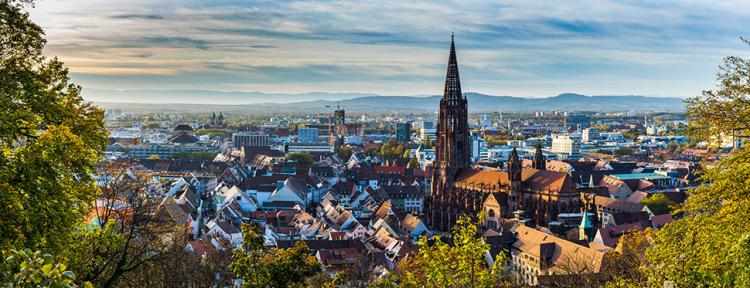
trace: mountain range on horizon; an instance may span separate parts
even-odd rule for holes
[[[427,113],[436,111],[441,97],[437,95],[397,96],[385,96],[363,93],[331,93],[321,92],[297,93],[227,92],[202,90],[140,91],[109,91],[103,94],[96,90],[90,90],[88,94],[97,94],[91,101],[105,108],[119,108],[127,111],[220,111],[297,112],[301,111],[318,112],[325,112],[338,105],[348,111],[357,112],[404,112]],[[684,98],[672,97],[656,97],[633,95],[609,95],[591,96],[573,93],[564,93],[556,96],[537,98],[533,97],[499,96],[471,92],[465,94],[468,99],[470,112],[508,112],[559,111],[590,111],[613,112],[633,111],[666,112],[679,112],[684,110]],[[152,104],[170,104],[156,106]]]

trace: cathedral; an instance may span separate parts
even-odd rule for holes
[[[460,215],[476,216],[479,211],[486,211],[489,219],[511,218],[518,215],[534,224],[544,226],[556,218],[558,213],[571,212],[579,212],[580,198],[574,182],[567,173],[546,170],[544,157],[538,144],[532,167],[524,169],[515,147],[504,171],[472,166],[470,157],[471,153],[470,138],[468,123],[468,103],[466,97],[462,94],[454,40],[452,35],[444,92],[439,105],[439,117],[437,125],[436,157],[433,163],[432,185],[427,208],[429,226],[436,230],[449,231]]]

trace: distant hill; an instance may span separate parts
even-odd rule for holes
[[[294,112],[306,111],[311,112],[330,111],[325,107],[340,105],[348,111],[357,112],[411,112],[426,113],[435,112],[438,108],[440,96],[360,96],[365,94],[287,94],[291,95],[304,95],[304,97],[291,97],[295,99],[336,95],[340,96],[347,95],[344,99],[337,101],[330,100],[288,101],[283,94],[265,94],[257,92],[251,92],[258,97],[253,100],[261,99],[266,103],[233,105],[215,104],[183,104],[174,99],[150,98],[164,100],[165,105],[156,105],[145,103],[125,103],[95,102],[104,107],[114,107],[129,111],[221,111]],[[470,112],[526,112],[559,110],[564,111],[589,111],[612,112],[643,111],[661,111],[676,112],[684,110],[683,98],[650,97],[644,96],[589,96],[571,93],[566,93],[551,97],[543,98],[531,98],[508,96],[495,96],[476,93],[467,93]],[[242,103],[247,103],[247,99],[238,97],[235,102]],[[269,103],[271,99],[277,103]]]

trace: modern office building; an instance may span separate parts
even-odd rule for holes
[[[303,143],[317,143],[319,142],[318,129],[316,128],[299,128],[298,131],[298,142]]]
[[[409,142],[411,137],[411,123],[406,122],[404,123],[396,123],[396,141],[402,143]]]
[[[255,147],[264,147],[269,145],[269,138],[268,134],[256,132],[237,132],[232,134],[232,140],[234,144],[234,147],[239,149],[244,146]]]
[[[560,160],[577,160],[581,157],[580,150],[580,142],[575,138],[570,137],[570,135],[554,134],[552,142],[552,152],[556,154]]]

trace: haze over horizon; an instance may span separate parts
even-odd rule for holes
[[[46,54],[58,56],[70,69],[73,80],[83,86],[87,100],[102,101],[97,95],[107,91],[153,91],[157,94],[175,90],[246,91],[295,94],[313,92],[377,95],[439,95],[442,89],[451,31],[455,31],[462,83],[465,90],[486,94],[528,97],[547,97],[569,92],[591,95],[630,95],[690,97],[714,86],[715,73],[722,57],[729,55],[745,56],[747,52],[739,38],[750,25],[750,1],[668,1],[657,3],[649,1],[568,1],[561,3],[539,1],[407,2],[356,3],[333,1],[257,1],[253,2],[233,1],[132,1],[124,3],[88,1],[38,1],[30,11],[32,19],[44,27],[48,41]]]

